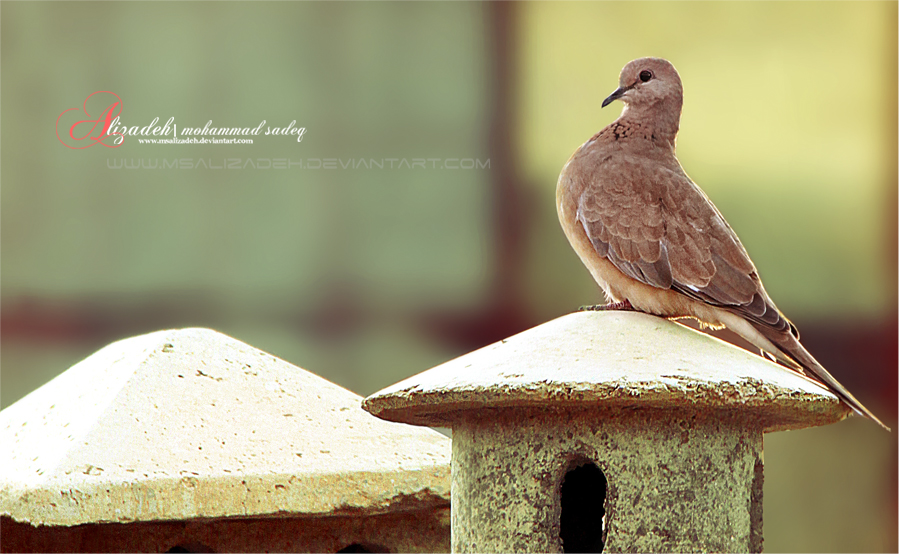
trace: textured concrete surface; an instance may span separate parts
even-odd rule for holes
[[[0,515],[36,525],[57,525],[301,514],[310,515],[373,514],[447,507],[449,500],[449,440],[435,431],[381,421],[360,410],[360,397],[311,373],[220,333],[200,328],[157,332],[109,345],[0,413]]]
[[[592,535],[602,535],[605,552],[759,552],[762,548],[763,432],[834,423],[850,413],[833,394],[808,379],[746,351],[673,322],[634,312],[586,312],[567,315],[446,363],[368,397],[362,407],[382,418],[422,425],[446,425],[453,428],[452,490],[452,544],[454,552],[563,552],[561,488],[566,472],[584,463],[594,463],[604,475],[608,486],[591,489],[601,498],[566,508],[569,521],[576,521],[571,539],[595,546]]]
[[[707,416],[684,417],[656,412],[615,413],[591,411],[546,410],[490,410],[471,414],[453,428],[452,552],[563,552],[560,536],[560,493],[564,473],[582,461],[592,461],[603,471],[608,483],[604,522],[596,521],[595,526],[604,525],[605,552],[760,552],[762,544],[762,431],[745,428],[742,422]]]
[[[91,524],[68,527],[33,527],[26,523],[19,523],[5,517],[0,518],[0,552],[165,552],[174,547],[180,547],[192,552],[337,552],[352,545],[359,545],[373,552],[449,552],[449,507],[436,509],[365,516],[302,517],[288,516],[273,518],[232,518],[220,520],[196,520],[177,522],[150,522]]]
[[[754,421],[764,431],[795,429],[837,422],[851,413],[833,394],[807,378],[711,336],[658,317],[634,312],[580,312],[570,314],[460,357],[384,389],[366,399],[363,408],[385,419],[421,425],[451,426],[461,413],[486,407],[577,406],[601,403],[604,407],[681,408],[691,411],[705,409],[732,410]]]

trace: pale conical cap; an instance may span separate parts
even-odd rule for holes
[[[204,329],[162,331],[123,340],[107,346],[0,413],[0,514],[35,524],[68,525],[96,522],[116,522],[294,514],[375,513],[449,504],[450,441],[435,431],[381,421],[360,410],[361,397],[302,369],[220,333]]]
[[[799,428],[832,423],[846,417],[850,411],[832,393],[813,381],[750,352],[666,319],[636,312],[580,312],[567,315],[445,363],[378,392],[364,400],[363,408],[387,420],[423,425],[452,425],[461,418],[488,417],[481,410],[492,408],[674,409],[691,411],[712,410],[745,417],[747,423],[767,431]]]

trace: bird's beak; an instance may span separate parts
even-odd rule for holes
[[[633,87],[620,87],[617,89],[602,102],[601,107],[603,108],[605,107],[614,101],[622,97],[626,92]]]

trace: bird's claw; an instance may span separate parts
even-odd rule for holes
[[[602,305],[589,305],[581,306],[577,311],[636,311],[627,299],[625,300],[618,302],[614,302]]]

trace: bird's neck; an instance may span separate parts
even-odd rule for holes
[[[678,131],[681,112],[681,103],[672,99],[660,101],[651,105],[626,105],[620,117],[614,122],[635,131],[627,139],[638,141],[646,141],[657,147],[669,147],[673,153],[675,146],[675,142]]]

